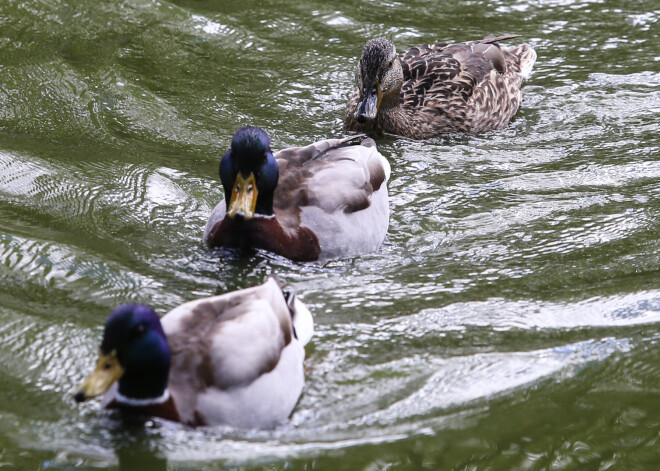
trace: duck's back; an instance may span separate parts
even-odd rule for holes
[[[274,207],[279,220],[309,227],[318,238],[323,257],[346,256],[377,250],[385,237],[389,221],[389,209],[387,184],[390,174],[389,162],[378,152],[374,141],[359,135],[343,139],[333,139],[321,141],[304,148],[286,149],[275,154],[280,170],[280,177],[274,200]]]
[[[430,137],[437,134],[451,132],[476,133],[504,127],[516,112],[522,100],[521,83],[529,74],[536,57],[535,51],[526,44],[511,48],[503,48],[496,42],[516,36],[488,37],[483,40],[456,44],[438,44],[415,47],[400,54],[404,76],[401,97],[402,108],[414,111],[411,117],[418,129],[416,137]]]
[[[284,421],[291,413],[301,393],[304,381],[303,364],[304,350],[294,331],[292,318],[296,307],[287,301],[278,282],[272,278],[262,285],[224,295],[201,299],[184,304],[169,312],[161,321],[169,342],[172,353],[169,387],[178,409],[182,422],[195,425],[213,425],[224,424],[242,428],[270,428]]]

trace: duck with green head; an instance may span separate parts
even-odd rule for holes
[[[304,382],[304,346],[313,334],[313,322],[309,310],[275,278],[271,277],[262,285],[223,295],[196,300],[179,306],[160,319],[151,307],[137,304],[127,304],[119,307],[109,316],[105,326],[96,368],[75,394],[76,401],[81,402],[105,393],[103,407],[119,410],[128,415],[153,416],[192,425],[228,425],[243,428],[271,428],[285,421],[298,401]]]
[[[527,44],[511,48],[501,48],[498,41],[514,38],[519,35],[489,36],[481,40],[452,44],[432,44],[415,47],[398,54],[394,45],[389,39],[379,38],[370,40],[365,45],[355,70],[355,90],[349,99],[345,119],[346,130],[379,135],[388,133],[416,139],[423,139],[446,133],[479,133],[504,127],[517,111],[522,100],[521,83],[529,75],[536,58],[536,52]]]
[[[268,250],[294,260],[306,261],[329,257],[350,256],[377,250],[382,243],[387,231],[389,216],[387,185],[390,173],[389,163],[377,150],[374,141],[361,135],[340,139],[327,139],[304,147],[288,148],[273,154],[270,145],[270,137],[261,129],[254,126],[238,129],[233,137],[230,150],[221,159],[219,170],[225,198],[213,211],[206,225],[204,239],[208,247],[230,247]]]

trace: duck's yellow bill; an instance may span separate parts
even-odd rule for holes
[[[100,355],[95,369],[86,379],[75,394],[75,401],[82,402],[105,393],[115,382],[121,378],[124,372],[117,359],[116,354],[114,350],[108,355]]]
[[[254,175],[252,172],[245,180],[240,172],[236,176],[235,183],[232,192],[229,207],[227,214],[232,220],[236,215],[240,215],[246,220],[254,218],[258,192]]]

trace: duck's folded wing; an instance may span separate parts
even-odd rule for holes
[[[466,101],[472,93],[477,82],[473,76],[465,74],[461,62],[452,56],[444,53],[444,48],[438,50],[437,54],[428,53],[411,56],[408,61],[401,63],[404,75],[404,85],[402,86],[403,106],[415,108],[425,106],[435,98],[446,98],[459,93]],[[421,48],[414,48],[411,50],[418,50]]]
[[[288,202],[302,206],[315,206],[328,213],[339,211],[352,213],[369,207],[371,195],[385,185],[390,175],[390,167],[388,162],[378,151],[373,139],[365,139],[358,145],[346,145],[345,140],[330,140],[317,143],[318,148],[326,147],[319,154],[298,168],[291,168],[281,180],[278,190],[278,204],[284,205]]]
[[[284,149],[275,153],[274,156],[277,161],[281,174],[295,168],[299,168],[311,161],[320,158],[327,152],[333,149],[358,144],[364,139],[365,134],[357,134],[340,139],[328,139],[316,142],[304,147],[296,147]]]
[[[467,102],[472,95],[476,87],[494,71],[505,73],[507,67],[505,57],[497,41],[517,37],[517,34],[497,37],[490,36],[479,41],[472,41],[467,43],[430,45],[413,48],[402,55],[403,70],[406,81],[402,90],[408,105],[417,106],[427,105],[426,101],[437,97],[441,99],[454,95],[460,96]]]
[[[179,402],[195,407],[196,397],[210,387],[222,390],[244,387],[276,367],[283,350],[292,340],[292,326],[291,313],[278,283],[272,278],[259,286],[219,296],[197,300],[179,306],[163,317],[162,322],[172,353],[172,361],[170,373],[170,387],[180,398]]]

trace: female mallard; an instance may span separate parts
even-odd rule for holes
[[[129,304],[121,306],[110,315],[106,323],[96,369],[85,381],[75,396],[78,403],[106,392],[103,403],[106,408],[121,409],[124,413],[159,417],[194,426],[223,424],[243,428],[271,428],[287,419],[299,399],[304,381],[303,363],[305,346],[313,332],[313,321],[309,310],[290,292],[286,292],[275,278],[271,277],[262,285],[223,295],[188,302],[172,310],[160,320],[152,309],[144,305]]]
[[[386,236],[389,215],[387,185],[390,174],[389,162],[377,151],[374,141],[363,136],[324,140],[305,147],[285,149],[273,155],[268,135],[260,128],[244,127],[234,134],[230,149],[221,159],[219,173],[226,197],[213,211],[206,225],[204,239],[208,247],[232,247],[265,249],[294,260],[307,261],[327,257],[348,256],[377,250]]]
[[[527,43],[510,49],[501,48],[497,41],[518,37],[518,34],[498,37],[488,36],[482,40],[456,44],[440,44],[421,46],[397,54],[393,42],[383,38],[367,41],[355,71],[356,88],[349,100],[345,120],[347,130],[378,134],[389,133],[416,139],[428,138],[439,134],[456,132],[475,133],[502,128],[516,112],[522,99],[521,82],[529,76],[537,54]]]

